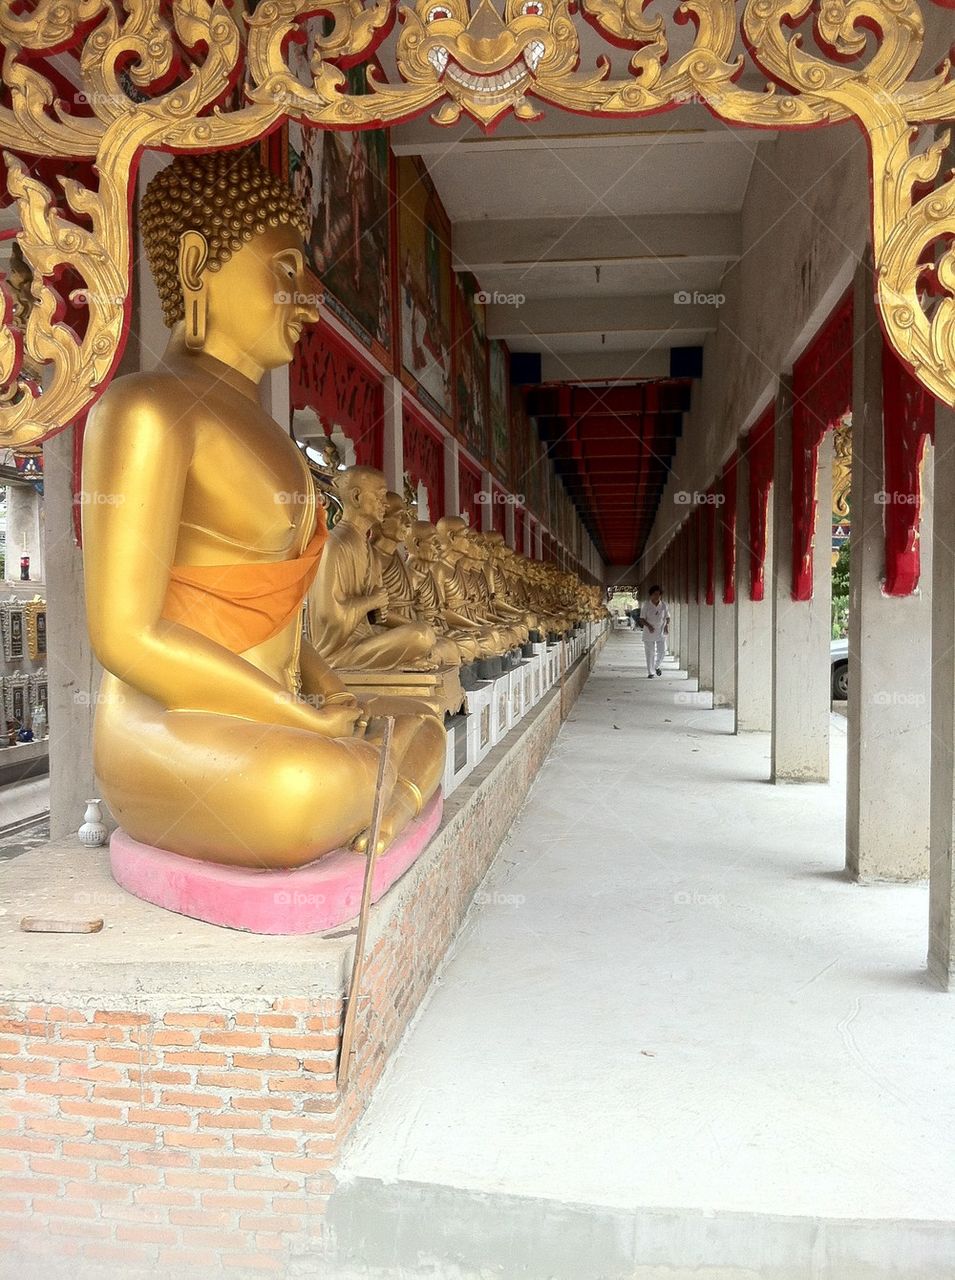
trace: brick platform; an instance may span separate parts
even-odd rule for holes
[[[424,855],[374,909],[369,930],[370,959],[359,1010],[358,1059],[346,1090],[339,1094],[335,1080],[342,1009],[354,935],[352,927],[308,939],[256,938],[177,917],[128,897],[108,880],[107,854],[64,843],[31,853],[7,868],[0,944],[0,1274],[23,1280],[91,1277],[283,1275],[293,1269],[318,1277],[324,1209],[338,1154],[431,981],[561,725],[561,691],[556,687],[489,755],[448,800],[442,828]],[[84,901],[108,919],[100,935],[26,935],[16,932],[20,914],[57,914]],[[566,675],[562,697],[565,717],[590,672],[586,653]],[[44,879],[60,886],[57,894],[40,895]]]

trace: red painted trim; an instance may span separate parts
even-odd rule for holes
[[[920,574],[921,465],[927,440],[934,437],[934,398],[916,380],[889,344],[883,341],[882,374],[883,416],[883,461],[884,479],[882,491],[885,541],[885,593],[893,597],[913,594],[918,585]]]
[[[719,522],[721,542],[722,578],[722,600],[725,605],[735,603],[737,499],[738,456],[735,452],[725,466],[722,478],[721,490],[724,501],[719,510]]]
[[[791,594],[794,600],[806,601],[812,598],[813,574],[813,539],[818,496],[816,492],[818,453],[822,439],[852,408],[853,301],[850,289],[793,367],[792,462],[792,513],[793,529]]]
[[[774,465],[775,406],[771,404],[752,428],[742,445],[742,450],[747,462],[748,479],[747,494],[749,525],[749,599],[758,603],[765,598],[765,566],[767,549],[768,503],[773,480]]]

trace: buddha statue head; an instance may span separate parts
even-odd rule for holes
[[[211,355],[257,382],[267,370],[289,363],[304,324],[316,322],[322,286],[310,269],[305,240],[309,230],[306,214],[286,183],[263,168],[251,152],[217,152],[204,155],[178,156],[149,182],[141,205],[141,230],[146,253],[160,296],[165,322],[173,332],[171,343],[181,351]]]

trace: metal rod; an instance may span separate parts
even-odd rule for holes
[[[395,721],[390,715],[385,720],[385,730],[379,760],[375,794],[366,858],[365,872],[351,978],[348,991],[337,1076],[338,1088],[342,1088],[348,1077],[352,1058],[355,1054],[354,1039],[359,993],[365,958],[365,943],[372,896],[374,873],[384,800],[384,778],[390,752]]]

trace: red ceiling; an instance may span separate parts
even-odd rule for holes
[[[566,489],[606,564],[629,565],[637,560],[650,531],[682,427],[682,413],[689,408],[690,380],[668,379],[623,387],[543,386],[527,391],[527,408],[537,427]]]

